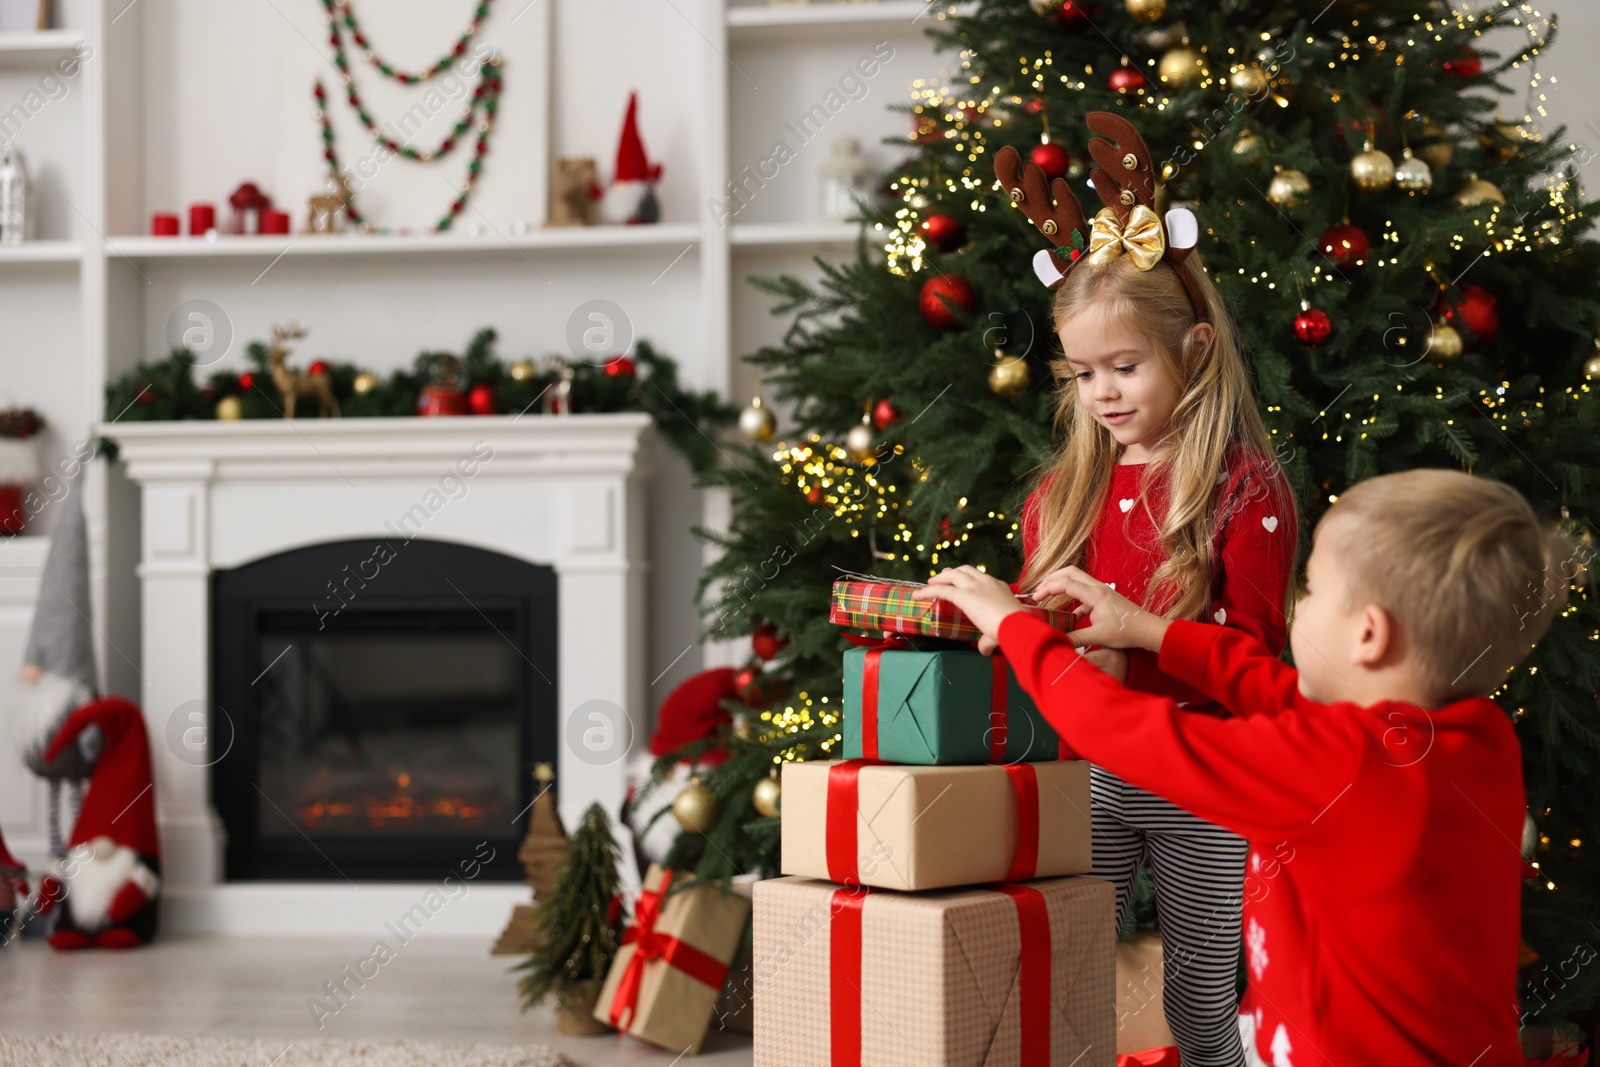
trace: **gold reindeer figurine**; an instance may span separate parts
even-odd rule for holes
[[[306,233],[315,234],[331,234],[340,232],[345,211],[353,198],[353,193],[343,173],[334,173],[327,181],[328,193],[310,196]]]
[[[297,323],[286,326],[273,326],[273,344],[269,351],[272,381],[282,401],[282,410],[285,418],[293,418],[297,398],[301,396],[315,396],[319,404],[319,417],[339,417],[340,409],[332,390],[332,383],[329,377],[304,374],[287,366],[286,361],[289,354],[288,341],[303,339],[308,331]]]

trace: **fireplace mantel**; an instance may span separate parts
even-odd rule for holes
[[[181,929],[261,933],[342,931],[387,901],[407,899],[408,886],[295,885],[274,896],[269,887],[222,885],[220,824],[211,806],[207,762],[167,742],[169,720],[210,699],[211,573],[295,548],[336,540],[420,537],[472,545],[555,568],[559,603],[560,811],[569,827],[593,800],[616,812],[626,789],[624,754],[585,745],[595,721],[579,708],[593,700],[622,708],[635,741],[642,741],[647,723],[645,664],[646,572],[645,478],[652,433],[650,416],[628,413],[603,415],[197,421],[101,424],[98,431],[116,444],[130,479],[140,486],[142,506],[140,562],[143,705],[152,737],[170,924]],[[450,926],[503,923],[499,888],[475,888],[482,919],[464,903]]]

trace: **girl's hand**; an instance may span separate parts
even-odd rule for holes
[[[1008,584],[969,565],[956,568],[948,568],[931,578],[928,587],[914,591],[913,600],[942,600],[952,603],[964,613],[972,623],[997,644],[999,625],[1005,617],[1022,609]]]
[[[1126,683],[1128,662],[1127,653],[1119,649],[1102,647],[1082,652],[1083,658],[1120,682]]]
[[[999,647],[996,639],[985,634],[980,637],[977,646],[977,651],[986,656],[992,655]]]
[[[1071,566],[1054,572],[1043,579],[1032,593],[1036,600],[1060,593],[1079,602],[1073,613],[1076,617],[1090,616],[1090,625],[1071,631],[1070,636],[1075,646],[1100,645],[1113,649],[1142,648],[1158,653],[1169,621],[1146,610],[1077,567]]]

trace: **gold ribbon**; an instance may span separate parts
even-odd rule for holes
[[[1132,207],[1125,227],[1112,208],[1103,208],[1093,219],[1089,241],[1089,260],[1097,265],[1104,265],[1126,252],[1140,270],[1148,271],[1154,268],[1166,251],[1164,227],[1159,217],[1150,207],[1141,204]]]

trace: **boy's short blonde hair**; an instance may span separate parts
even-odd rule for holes
[[[1449,470],[1420,469],[1372,478],[1348,489],[1332,506],[1322,522],[1336,521],[1331,548],[1352,600],[1348,607],[1375,603],[1389,612],[1406,632],[1428,688],[1447,699],[1492,693],[1544,634],[1567,601],[1568,587],[1583,563],[1574,548],[1547,532],[1526,500],[1507,484]]]

